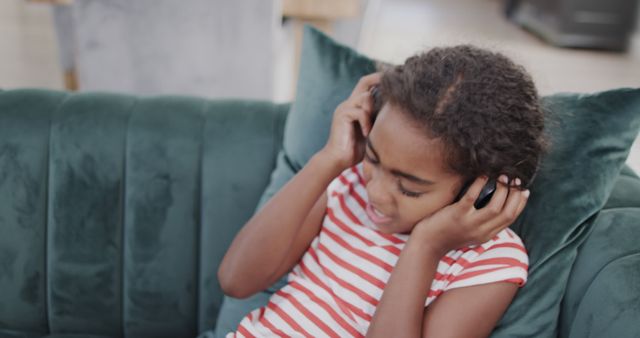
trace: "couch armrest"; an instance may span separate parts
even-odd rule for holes
[[[623,334],[634,330],[634,323],[628,319],[640,317],[637,306],[640,296],[639,282],[640,268],[638,253],[640,249],[636,239],[640,237],[640,177],[625,164],[609,198],[600,212],[592,220],[591,232],[579,249],[578,255],[573,266],[562,303],[559,328],[560,337],[635,337],[640,336],[637,325],[635,334]],[[635,308],[628,303],[633,301]],[[635,266],[628,262],[636,262]]]
[[[589,235],[581,246],[571,272],[562,302],[559,327],[559,337],[640,337],[640,327],[636,324],[640,314],[640,309],[637,305],[640,300],[640,246],[637,241],[640,236],[640,207],[621,207],[603,210],[590,221],[594,222]],[[622,333],[635,330],[635,334],[622,334]]]
[[[626,255],[615,259],[604,266],[593,279],[577,307],[574,319],[568,337],[573,338],[626,337],[640,337],[640,325],[637,324],[640,317],[640,272],[640,249],[635,253]]]

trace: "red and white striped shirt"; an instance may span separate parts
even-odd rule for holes
[[[378,231],[365,212],[367,197],[362,172],[362,162],[355,166],[346,170],[329,184],[327,189],[328,197],[326,213],[319,235],[315,237],[300,261],[287,276],[288,284],[271,296],[266,306],[254,310],[242,319],[235,333],[228,333],[226,337],[301,337],[365,337],[377,305],[402,249],[409,236],[402,234],[385,234]],[[478,246],[471,246],[448,252],[440,261],[425,304],[426,307],[445,291],[455,288],[501,281],[517,283],[521,287],[526,283],[528,272],[528,255],[520,238],[507,227],[491,240]]]

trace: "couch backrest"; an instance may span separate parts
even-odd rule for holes
[[[640,247],[637,240],[640,236],[640,178],[628,167],[624,167],[607,202],[600,212],[589,221],[594,223],[587,238],[580,247],[570,275],[562,301],[559,325],[559,337],[575,338],[584,337],[638,337],[640,332],[637,320],[640,316],[639,298],[640,272]]]
[[[38,337],[44,334],[90,334],[96,337],[189,337],[214,326],[223,297],[216,276],[218,265],[234,235],[251,215],[268,181],[282,142],[282,134],[288,106],[256,101],[213,100],[185,97],[139,97],[101,93],[72,94],[45,90],[15,90],[0,92],[0,337],[12,331]],[[583,324],[598,307],[584,305],[598,301],[607,282],[621,279],[600,277],[607,258],[632,257],[640,230],[636,222],[626,222],[638,217],[640,179],[626,167],[593,231],[580,251],[563,301],[562,332]],[[622,233],[617,238],[629,238],[625,243],[608,244],[606,255],[602,253],[603,242],[610,238],[612,229]],[[630,284],[616,287],[624,291],[634,286]],[[623,208],[626,213],[611,215],[615,210]],[[601,264],[593,265],[595,256],[601,258]]]
[[[251,215],[262,192],[268,183],[282,139],[282,132],[288,106],[256,101],[208,100],[186,97],[138,97],[101,93],[72,94],[45,90],[16,90],[0,92],[0,330],[36,333],[80,333],[116,337],[190,337],[214,325],[222,297],[216,275],[218,264],[236,232]]]

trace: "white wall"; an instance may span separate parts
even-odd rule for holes
[[[104,90],[143,94],[184,94],[211,97],[235,97],[265,99],[273,99],[273,74],[275,54],[275,35],[279,32],[281,12],[277,0],[178,0],[75,0],[72,5],[76,43],[75,56],[80,90]]]

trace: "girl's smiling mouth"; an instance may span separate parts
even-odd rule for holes
[[[366,212],[369,218],[375,223],[379,225],[382,225],[390,222],[392,219],[382,213],[374,207],[371,204],[367,203],[366,210]]]

